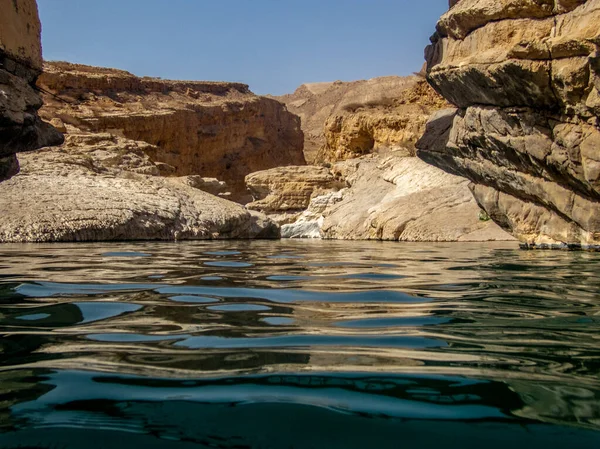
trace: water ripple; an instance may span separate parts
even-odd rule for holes
[[[140,243],[65,245],[7,245],[0,247],[0,398],[0,443],[24,445],[33,434],[42,441],[56,429],[87,429],[126,432],[213,447],[228,447],[224,441],[237,441],[238,447],[270,447],[251,438],[252,429],[226,430],[210,417],[277,419],[283,416],[321,417],[329,432],[339,424],[358,433],[342,447],[362,447],[358,428],[380,436],[378,447],[394,447],[390,420],[416,430],[419,420],[430,421],[443,433],[441,422],[453,421],[447,435],[458,433],[466,421],[487,423],[486,445],[493,444],[488,435],[519,435],[520,441],[546,441],[546,447],[567,441],[591,444],[600,434],[600,258],[597,254],[522,252],[504,244],[386,244],[362,242],[198,242],[182,244]],[[201,430],[187,421],[192,416],[204,416],[218,431]],[[546,440],[537,424],[553,428],[553,439]],[[297,447],[318,447],[305,441]]]

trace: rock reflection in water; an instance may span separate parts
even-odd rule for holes
[[[103,432],[102,441],[150,446],[166,441],[210,447],[397,447],[398,438],[436,448],[434,438],[449,438],[449,446],[473,447],[482,442],[497,448],[514,440],[552,447],[600,442],[600,260],[595,253],[524,253],[507,244],[404,244],[353,242],[287,242],[283,241],[56,245],[7,245],[0,247],[0,339],[2,383],[0,387],[0,447],[33,444],[35,440],[72,447],[81,430]],[[314,434],[288,428],[285,418],[314,429]],[[436,432],[428,434],[424,423],[434,424]],[[114,433],[139,434],[120,440]],[[61,436],[55,430],[73,429]]]

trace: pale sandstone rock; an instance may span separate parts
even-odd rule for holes
[[[64,148],[48,148],[35,153],[20,155],[21,173],[11,179],[0,184],[0,242],[98,241],[103,240],[161,240],[251,238],[279,238],[279,227],[263,215],[248,211],[238,204],[216,197],[177,180],[158,176],[159,170],[146,154],[149,144],[130,140],[109,134],[92,134],[69,132]]]
[[[339,190],[344,185],[331,174],[328,168],[316,166],[292,166],[288,167],[281,167],[251,174],[246,177],[246,184],[255,201],[246,205],[250,209],[260,211],[268,214],[279,223],[283,224],[295,221],[298,217],[309,205],[312,198],[331,191]]]
[[[302,204],[312,197],[306,210],[284,221],[278,216],[283,238],[315,238],[361,240],[438,241],[472,241],[509,240],[513,238],[491,221],[484,222],[479,219],[480,211],[468,187],[468,180],[445,173],[413,157],[383,156],[370,155],[359,159],[348,160],[335,164],[330,171],[329,178],[337,180],[338,184],[328,186],[333,190],[318,195],[315,189],[308,189],[314,193],[304,195]],[[257,209],[269,213],[282,211],[269,206],[284,203],[289,194],[284,188],[276,189],[270,188],[263,189],[270,201],[253,203]],[[314,170],[319,167],[301,167],[306,170]],[[345,188],[339,189],[341,180],[345,183]],[[272,175],[261,179],[278,179]],[[325,169],[320,168],[319,173],[325,174]]]
[[[215,178],[207,178],[196,175],[190,175],[192,176],[174,177],[167,178],[169,181],[183,184],[206,192],[216,196],[226,197],[230,197],[231,193],[226,183]]]
[[[467,177],[476,184],[473,189],[476,199],[491,217],[530,247],[600,247],[600,128],[600,62],[600,0],[544,1],[515,0],[461,0],[438,23],[438,31],[426,53],[428,64],[428,79],[436,90],[459,108],[453,116],[451,112],[433,117],[422,140],[418,145],[420,158],[454,174]]]
[[[37,5],[35,0],[0,0],[0,51],[6,54],[29,68],[41,71],[42,67],[41,26],[39,19]]]
[[[342,200],[326,211],[322,231],[323,237],[333,239],[410,241],[478,241],[511,240],[512,238],[491,221],[484,222],[479,219],[479,209],[468,188],[468,181],[445,173],[424,163],[417,158],[388,156],[350,162],[357,165],[355,171],[348,179],[350,186]]]
[[[323,238],[322,228],[324,223],[327,210],[343,200],[347,189],[343,189],[336,192],[330,192],[316,197],[311,200],[308,208],[292,223],[281,225],[281,234],[282,238],[300,238],[319,239]]]
[[[320,149],[315,159],[318,163],[339,161],[356,158],[366,154],[375,153],[383,154],[393,151],[397,154],[401,151],[403,156],[414,156],[416,152],[415,145],[417,141],[423,134],[428,117],[434,112],[449,105],[431,89],[424,79],[415,76],[405,79],[405,89],[390,92],[384,100],[373,100],[362,103],[358,102],[346,107],[340,112],[329,117],[325,123],[325,143]]]
[[[63,138],[55,129],[40,120],[37,111],[43,103],[34,88],[35,82],[42,68],[40,29],[36,0],[0,0],[0,160],[0,181],[15,173],[15,160],[13,155],[18,152],[36,149],[43,146],[60,144]]]
[[[275,97],[285,103],[290,111],[300,116],[305,137],[305,158],[311,163],[318,163],[356,157],[363,154],[381,149],[397,148],[403,146],[411,148],[422,133],[430,108],[434,109],[443,101],[419,76],[401,77],[391,76],[351,82],[314,83],[301,85],[293,94]]]
[[[38,85],[65,101],[60,101],[52,95],[44,95],[45,105],[40,114],[47,119],[61,119],[64,123],[95,133],[108,133],[151,144],[155,150],[147,153],[153,161],[167,164],[176,176],[198,176],[218,179],[227,183],[234,199],[243,202],[248,200],[243,179],[249,173],[284,165],[301,165],[305,163],[302,151],[303,137],[298,117],[287,111],[284,105],[274,100],[253,95],[243,83],[170,81],[152,78],[141,78],[124,71],[65,63],[46,63]]]

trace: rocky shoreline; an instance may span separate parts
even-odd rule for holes
[[[280,238],[280,228],[264,215],[249,211],[241,205],[213,195],[193,186],[198,180],[187,177],[160,177],[160,168],[146,155],[148,144],[108,134],[91,134],[70,131],[63,146],[46,148],[36,152],[19,155],[21,170],[19,174],[0,184],[0,242],[58,242],[81,241],[245,239],[254,238]]]
[[[248,207],[266,214],[281,225],[283,238],[320,238],[325,239],[442,242],[477,242],[514,240],[494,222],[482,218],[481,212],[469,190],[467,180],[446,173],[415,158],[392,153],[384,155],[371,155],[339,162],[328,169],[317,166],[283,168],[252,174],[247,179],[248,186],[262,198],[248,205]]]

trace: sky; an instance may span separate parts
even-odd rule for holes
[[[279,95],[292,92],[303,83],[341,80],[346,81],[393,75],[407,75],[420,70],[423,63],[423,51],[435,29],[436,20],[449,8],[447,0],[38,0],[43,30],[42,35],[44,58],[127,70],[139,76],[153,76],[165,79],[233,81],[249,84],[254,93]]]

